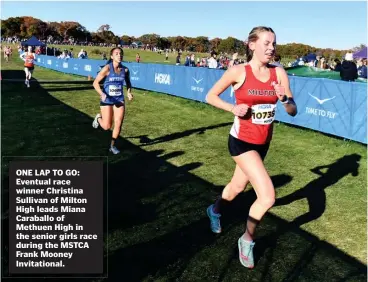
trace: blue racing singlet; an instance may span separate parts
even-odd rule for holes
[[[113,63],[109,63],[110,69],[109,74],[110,75],[106,76],[103,87],[103,92],[107,95],[105,103],[111,103],[120,101],[124,101],[124,96],[123,89],[125,78],[125,67],[122,66],[120,74],[117,74],[114,69]]]

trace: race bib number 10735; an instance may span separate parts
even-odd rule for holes
[[[276,105],[272,104],[260,104],[256,105],[252,105],[252,123],[257,124],[263,124],[263,125],[272,123],[274,121],[275,117]]]

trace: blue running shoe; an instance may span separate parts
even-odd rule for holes
[[[221,233],[222,229],[221,230],[220,217],[222,215],[213,212],[213,206],[215,205],[212,205],[207,208],[207,214],[210,219],[211,227],[212,232],[217,233]]]
[[[117,154],[121,153],[120,152],[115,146],[111,146],[109,150],[111,152],[116,155]]]
[[[248,268],[254,268],[254,262],[253,249],[255,244],[252,240],[252,242],[244,240],[242,235],[242,237],[239,238],[238,242],[239,254],[239,258],[242,265]]]

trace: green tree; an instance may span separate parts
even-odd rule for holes
[[[6,20],[2,20],[1,23],[1,35],[2,37],[17,36],[21,36],[21,25],[22,25],[24,21],[23,18],[19,17],[11,17]]]
[[[232,37],[228,37],[220,42],[218,46],[218,51],[220,52],[233,53],[237,52],[243,54],[244,54],[245,51],[244,42]]]
[[[119,38],[125,43],[123,44],[129,45],[133,42],[132,37],[131,37],[127,35],[124,35]]]
[[[211,40],[210,41],[209,51],[213,50],[218,51],[218,48],[222,40],[221,38],[216,38],[218,37],[215,38]]]
[[[194,42],[195,50],[197,52],[205,53],[203,52],[209,52],[210,48],[210,42],[208,37],[203,36],[199,36],[199,37],[194,38]]]

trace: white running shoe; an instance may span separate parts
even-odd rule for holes
[[[98,122],[98,118],[101,118],[102,117],[100,113],[98,113],[95,118],[92,124],[92,125],[94,128],[98,128],[99,124]]]
[[[115,146],[111,146],[109,150],[111,152],[116,155],[117,154],[121,153],[120,152]]]

